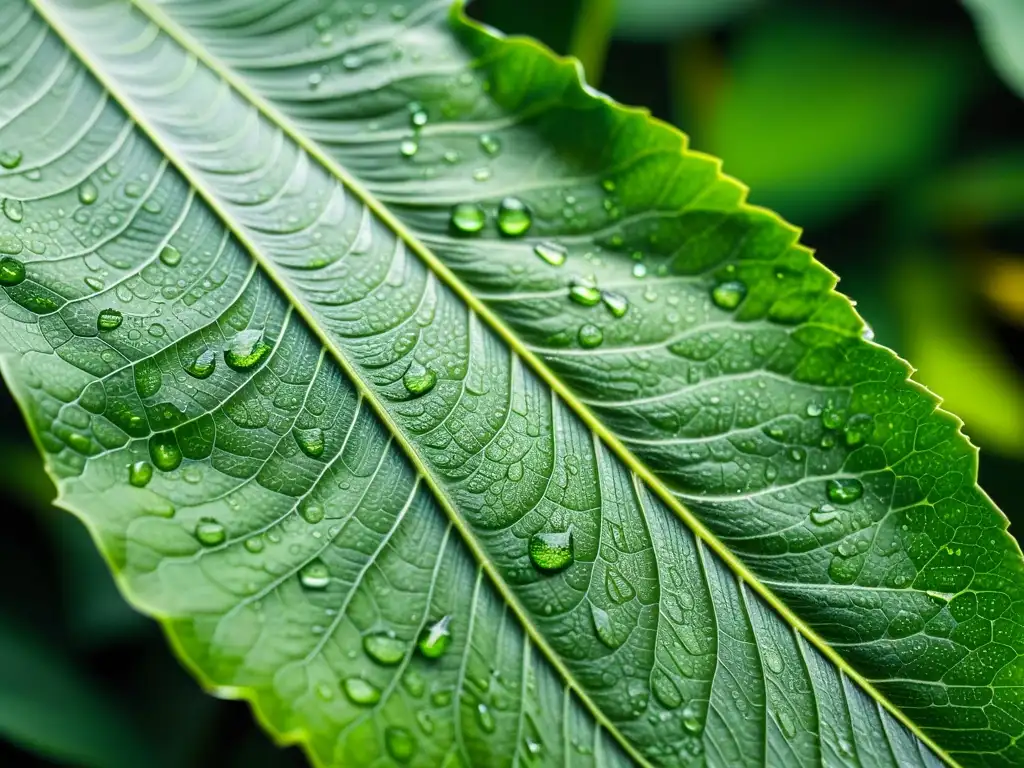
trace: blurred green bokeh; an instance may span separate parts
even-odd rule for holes
[[[982,483],[1014,524],[1024,523],[1018,478],[1024,473],[1024,80],[1024,45],[1018,41],[1024,13],[1020,0],[972,0],[923,3],[919,0],[844,0],[830,3],[790,0],[620,0],[617,12],[612,0],[476,0],[470,12],[506,32],[536,35],[561,53],[578,53],[599,87],[625,103],[644,105],[690,134],[694,148],[721,156],[726,171],[750,185],[752,202],[775,208],[806,231],[804,239],[843,280],[840,288],[856,300],[879,340],[920,366],[917,378],[945,398],[981,451]],[[80,523],[48,505],[53,494],[15,406],[3,392],[0,446],[7,483],[7,525],[0,552],[0,765],[177,768],[181,766],[303,766],[303,755],[271,746],[243,705],[207,697],[173,658],[158,628],[126,606]]]

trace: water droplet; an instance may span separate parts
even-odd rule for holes
[[[501,202],[498,213],[498,227],[503,234],[510,237],[519,237],[526,233],[532,225],[532,215],[528,206],[516,197],[506,197]]]
[[[5,198],[2,205],[5,216],[13,222],[21,222],[23,219],[23,206],[21,201],[13,198]]]
[[[830,406],[823,411],[821,418],[823,426],[827,429],[836,429],[842,426],[844,422],[844,415],[843,411]]]
[[[398,638],[392,633],[378,633],[365,636],[363,640],[363,649],[373,660],[382,665],[391,666],[398,664],[404,659],[407,649],[406,643]]]
[[[204,517],[197,522],[195,529],[195,537],[203,546],[217,546],[223,543],[226,539],[226,528],[214,518]]]
[[[412,139],[405,139],[400,143],[399,150],[401,155],[405,157],[414,157],[418,151],[419,146],[416,140]]]
[[[746,295],[747,289],[744,283],[737,281],[727,281],[716,286],[712,291],[712,299],[717,307],[727,310],[732,310],[737,308]]]
[[[173,432],[156,433],[150,437],[148,447],[151,460],[157,469],[166,472],[172,471],[178,468],[182,461],[182,454]]]
[[[491,178],[492,172],[488,167],[482,167],[475,170],[472,175],[473,179],[478,182],[486,181]]]
[[[147,462],[143,461],[137,461],[128,466],[129,479],[129,483],[133,486],[141,488],[147,485],[153,477],[153,466]]]
[[[767,667],[773,674],[781,674],[784,667],[784,663],[780,653],[775,648],[767,647],[763,651],[762,656]]]
[[[22,152],[17,150],[0,150],[0,166],[6,169],[13,169],[19,166],[23,158]]]
[[[813,523],[817,525],[825,525],[837,519],[839,515],[838,511],[830,505],[826,504],[814,509],[810,513],[810,518]]]
[[[322,84],[323,80],[323,74],[320,72],[313,72],[308,75],[307,81],[309,88],[315,90]]]
[[[413,363],[403,377],[403,384],[409,393],[418,396],[428,393],[435,385],[437,381],[437,376],[433,371],[417,363]]]
[[[603,609],[592,603],[591,604],[591,615],[595,631],[601,641],[608,647],[612,649],[617,649],[621,644],[621,640],[616,637],[611,619],[607,612]]]
[[[529,556],[534,566],[540,570],[549,573],[561,571],[570,565],[573,561],[573,543],[571,531],[561,532],[541,532],[532,536],[529,543]]]
[[[473,203],[460,203],[453,207],[451,215],[451,225],[457,232],[465,234],[475,234],[482,230],[486,222],[486,215],[482,207]]]
[[[167,266],[172,267],[177,266],[181,260],[181,254],[179,250],[173,246],[167,245],[161,249],[159,256],[161,262]]]
[[[559,244],[548,241],[544,241],[534,246],[534,253],[552,266],[560,266],[565,263],[567,256],[567,250]]]
[[[84,279],[85,285],[94,291],[102,291],[105,287],[105,283],[101,279],[90,276],[85,278]]]
[[[270,352],[272,348],[263,338],[263,331],[256,329],[249,329],[236,334],[229,346],[224,352],[224,359],[228,366],[237,371],[246,371],[258,365]]]
[[[20,261],[14,258],[7,256],[0,259],[0,285],[8,287],[17,285],[24,281],[26,276],[24,264]]]
[[[257,554],[263,551],[265,545],[263,537],[259,535],[255,535],[245,540],[244,545],[245,549],[251,553]]]
[[[445,616],[425,629],[418,643],[419,650],[423,656],[429,659],[436,659],[442,656],[447,650],[451,642],[450,625],[452,616]]]
[[[482,134],[479,139],[479,143],[482,150],[487,154],[491,156],[496,156],[501,150],[501,144],[499,139],[490,134]]]
[[[426,112],[419,104],[413,103],[410,107],[410,121],[413,126],[418,128],[425,126],[428,122],[429,118]]]
[[[393,759],[400,763],[408,763],[414,756],[416,752],[416,741],[414,735],[407,729],[396,726],[388,726],[385,731],[385,743],[387,751]]]
[[[620,294],[608,291],[601,291],[601,298],[605,305],[614,317],[619,318],[623,317],[627,312],[629,308],[628,298]]]
[[[477,706],[477,720],[481,728],[484,732],[489,734],[494,732],[496,728],[496,724],[493,715],[487,705],[481,702]]]
[[[605,580],[605,586],[609,597],[615,604],[622,604],[632,599],[635,595],[635,590],[628,580],[616,568],[610,568],[606,571]]]
[[[90,181],[85,181],[78,187],[78,200],[84,205],[91,205],[96,202],[98,195],[98,188]]]
[[[343,684],[343,690],[347,698],[353,703],[362,706],[371,706],[380,701],[381,693],[377,687],[362,678],[356,677],[350,677],[345,680]]]
[[[363,60],[361,56],[354,53],[343,55],[342,62],[343,67],[348,70],[355,70],[360,68],[363,64]]]
[[[302,568],[299,575],[301,584],[308,589],[319,590],[325,589],[330,584],[330,573],[326,565],[321,560],[314,560],[306,565]]]
[[[873,420],[871,416],[867,414],[861,413],[851,417],[847,423],[844,432],[845,443],[849,447],[854,447],[859,445],[865,441],[872,430],[873,424]]]
[[[292,431],[296,442],[302,451],[308,456],[312,458],[320,457],[323,453],[325,448],[325,438],[323,430],[318,427],[306,430],[302,430],[296,429]]]
[[[513,482],[519,482],[524,477],[524,468],[522,462],[514,462],[508,466],[506,473],[506,477]]]
[[[632,275],[636,278],[642,278],[646,276],[647,272],[647,268],[645,264],[641,263],[635,263],[632,268]]]
[[[585,306],[596,306],[601,300],[601,293],[596,286],[589,282],[576,279],[569,289],[569,295],[570,299],[579,304]]]
[[[191,376],[197,379],[206,379],[214,372],[216,365],[216,354],[213,349],[207,348],[197,353],[193,359],[184,365],[184,370]]]
[[[818,417],[823,413],[823,409],[821,405],[816,402],[812,402],[807,405],[806,410],[807,415],[811,417]]]
[[[597,326],[589,323],[581,326],[578,332],[578,340],[582,348],[594,348],[601,345],[603,341],[603,331]]]
[[[694,735],[700,734],[704,726],[704,720],[703,713],[700,706],[695,702],[691,700],[683,709],[681,713],[682,724],[687,731]]]
[[[15,255],[19,254],[24,250],[24,245],[21,239],[14,235],[4,233],[0,233],[0,253]]]
[[[100,311],[97,318],[97,327],[99,331],[109,331],[114,330],[121,326],[123,320],[123,316],[121,312],[115,309],[108,308]]]
[[[859,480],[852,478],[834,478],[827,481],[826,490],[829,500],[835,503],[842,504],[848,504],[854,502],[862,496],[863,492],[863,485]]]

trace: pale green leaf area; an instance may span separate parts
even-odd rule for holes
[[[806,225],[829,221],[862,203],[894,180],[908,179],[925,167],[949,144],[953,115],[962,104],[976,72],[966,49],[918,30],[879,29],[828,11],[815,15],[814,22],[794,13],[765,14],[761,23],[747,25],[737,39],[734,68],[709,108],[695,112],[693,122],[701,147],[723,158],[726,170],[749,184],[756,202],[778,209]]]
[[[1011,88],[1024,96],[1024,47],[1021,32],[1024,27],[1024,5],[1014,0],[963,0],[963,4],[972,14],[993,66]]]
[[[789,225],[744,203],[745,190],[671,128],[598,97],[580,84],[577,68],[527,40],[502,40],[436,0],[391,5],[311,0],[11,0],[0,5],[0,197],[3,368],[59,486],[59,504],[86,521],[132,603],[161,619],[178,654],[212,691],[250,700],[267,730],[324,766],[901,765],[1011,765],[1021,762],[1024,562],[1000,514],[976,484],[977,453],[895,355],[863,338],[863,323]]]
[[[616,29],[618,35],[632,39],[671,39],[679,35],[692,33],[714,25],[723,23],[745,12],[768,4],[762,0],[617,0]]]

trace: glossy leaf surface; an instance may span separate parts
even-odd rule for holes
[[[999,514],[976,485],[976,454],[929,394],[907,382],[906,364],[862,338],[863,324],[789,226],[743,203],[744,191],[671,129],[597,98],[580,86],[575,68],[526,41],[502,41],[435,1],[390,6],[309,0],[229,1],[36,0],[0,6],[2,196],[16,214],[1,219],[4,368],[59,482],[61,503],[86,519],[134,602],[164,620],[180,653],[211,688],[251,699],[267,728],[325,765],[658,765],[936,765],[927,738],[965,763],[997,765],[1017,759],[1021,557]]]

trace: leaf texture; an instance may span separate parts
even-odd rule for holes
[[[1010,765],[1019,760],[1021,555],[1002,517],[976,485],[976,453],[894,355],[862,338],[863,323],[787,225],[743,203],[744,190],[670,129],[594,96],[580,85],[575,68],[526,41],[500,40],[436,1],[389,6],[310,0],[245,1],[18,0],[0,6],[0,176],[4,370],[60,483],[60,503],[86,520],[134,603],[163,619],[180,654],[210,688],[252,700],[260,718],[282,741],[300,741],[318,765],[938,765],[937,749],[968,765]],[[530,558],[547,540],[572,551],[571,563]]]

